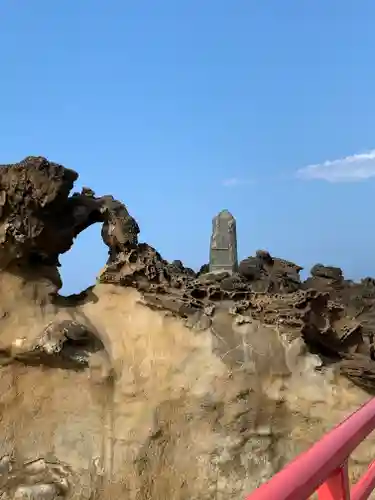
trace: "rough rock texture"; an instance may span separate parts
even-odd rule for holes
[[[30,157],[18,164],[0,167],[0,403],[1,407],[0,454],[0,499],[110,499],[161,500],[240,499],[369,398],[375,386],[374,354],[375,312],[375,281],[368,277],[359,284],[345,280],[340,269],[318,265],[313,267],[311,279],[301,282],[299,266],[261,251],[239,263],[238,273],[210,273],[206,264],[197,274],[177,260],[168,264],[154,248],[138,241],[139,227],[124,205],[109,196],[98,197],[87,188],[69,197],[77,173],[43,159]],[[78,233],[95,222],[102,223],[102,237],[109,250],[108,261],[99,276],[97,285],[72,297],[59,296],[58,256],[69,249]],[[350,460],[353,478],[372,458],[375,451],[374,437],[359,448]]]

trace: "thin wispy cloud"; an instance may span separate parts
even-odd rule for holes
[[[235,177],[231,177],[233,178],[224,179],[222,182],[222,186],[226,187],[227,188],[233,188],[245,185],[251,184],[255,181],[247,179],[242,179]]]
[[[334,160],[328,160],[322,163],[318,164],[309,165],[297,171],[297,178],[308,180],[322,180],[333,183],[362,181],[370,178],[375,177],[375,148],[365,153],[360,153]]]

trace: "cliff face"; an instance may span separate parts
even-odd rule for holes
[[[28,158],[21,163],[0,168],[0,354],[1,368],[0,498],[161,499],[240,499],[367,399],[373,387],[372,334],[373,282],[369,279],[358,285],[347,282],[335,268],[317,267],[308,281],[301,284],[298,266],[262,252],[241,262],[237,274],[197,274],[177,261],[168,264],[151,246],[138,242],[139,226],[121,203],[108,196],[97,198],[91,190],[69,196],[77,174],[42,158]],[[102,238],[109,249],[109,257],[96,286],[73,297],[60,297],[59,255],[70,248],[76,235],[93,223],[102,223]],[[375,440],[370,440],[352,456],[352,476],[375,454]]]

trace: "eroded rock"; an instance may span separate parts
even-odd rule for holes
[[[21,163],[0,168],[0,366],[0,402],[2,410],[0,477],[0,493],[7,498],[79,498],[191,499],[241,498],[320,437],[330,427],[364,402],[375,386],[375,281],[370,277],[357,284],[344,279],[340,269],[319,264],[313,268],[311,278],[301,283],[299,266],[261,250],[236,265],[236,249],[233,243],[229,268],[210,273],[207,264],[196,273],[178,260],[168,263],[152,246],[138,241],[139,226],[124,204],[109,196],[98,197],[88,188],[70,195],[77,173],[40,157],[28,157]],[[72,297],[60,297],[59,255],[67,251],[78,234],[93,223],[102,223],[102,237],[110,252],[96,286]],[[358,472],[364,456],[360,451],[351,461],[352,470]],[[366,453],[375,450],[375,442],[370,439]],[[363,386],[366,393],[351,383]],[[57,460],[47,458],[51,452]]]
[[[1,459],[3,463],[6,458],[7,464],[6,470],[3,466],[0,473],[0,481],[3,498],[7,498],[10,500],[60,500],[69,496],[70,486],[69,480],[72,479],[72,474],[70,469],[66,464],[62,464],[57,461],[53,462],[47,461],[43,458],[36,459],[30,462],[26,461],[22,463],[17,462],[6,456]]]

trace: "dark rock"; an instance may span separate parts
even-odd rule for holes
[[[337,267],[327,266],[325,266],[321,264],[318,264],[314,265],[310,272],[313,277],[327,278],[328,279],[339,280],[343,279],[343,274],[341,269]]]
[[[249,257],[240,262],[239,267],[239,274],[243,277],[252,282],[252,290],[258,292],[268,293],[284,292],[286,293],[295,291],[300,288],[300,278],[299,273],[303,268],[291,262],[281,259],[272,257],[269,253],[263,250],[258,250],[255,257]]]
[[[110,260],[116,260],[116,254],[126,246],[137,243],[138,226],[136,222],[128,213],[124,205],[109,196],[95,199],[93,191],[84,188],[81,194],[68,195],[79,175],[74,171],[40,157],[29,157],[17,164],[7,165],[0,167],[0,266],[4,269],[11,261],[22,261],[33,265],[58,265],[58,256],[71,248],[74,238],[82,231],[94,223],[103,222],[102,234],[103,240],[110,249]]]
[[[209,264],[205,264],[201,266],[197,274],[197,276],[200,276],[201,275],[209,272]]]
[[[237,274],[230,276],[223,279],[220,284],[222,290],[227,291],[243,290],[247,290],[248,286],[242,276],[238,274]]]
[[[262,274],[263,267],[262,260],[257,257],[248,257],[240,262],[239,267],[239,274],[248,280],[253,281],[261,278]]]
[[[262,261],[264,263],[269,265],[273,265],[274,261],[272,257],[268,251],[264,250],[257,250],[256,253],[256,257]]]

